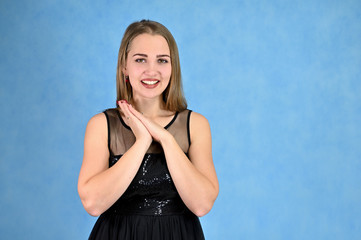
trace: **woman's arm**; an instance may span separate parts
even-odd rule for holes
[[[146,136],[136,138],[136,143],[109,169],[108,133],[105,114],[101,113],[93,117],[89,122],[86,129],[84,144],[84,152],[83,163],[80,171],[78,183],[78,192],[84,207],[89,214],[93,216],[97,216],[107,210],[110,206],[114,204],[125,191],[131,182],[138,170],[144,156],[152,140],[148,132],[149,137],[143,134],[138,134],[138,136]],[[134,128],[134,122],[130,123],[132,119],[128,119],[128,124]],[[139,122],[138,126],[142,127],[147,131]],[[137,134],[142,130],[137,129]]]
[[[129,105],[129,109],[146,127],[152,136],[156,141],[160,142],[163,148],[167,162],[168,168],[178,192],[184,202],[190,210],[198,216],[202,216],[208,213],[211,209],[219,191],[218,182],[212,158],[211,133],[209,124],[206,118],[200,114],[192,112],[190,120],[190,129],[191,145],[188,152],[188,158],[178,144],[172,135],[162,127],[148,119],[142,115]]]
[[[198,216],[203,216],[210,211],[217,197],[219,190],[218,182],[212,158],[211,133],[209,124],[206,118],[199,114],[194,112],[192,112],[190,120],[190,129],[191,145],[188,152],[189,160],[171,134],[167,135],[162,139],[160,141],[164,150],[169,170],[176,187],[182,199],[189,209]]]

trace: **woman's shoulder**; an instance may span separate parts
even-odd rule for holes
[[[197,112],[190,110],[189,109],[190,115],[190,119],[193,124],[204,124],[209,125],[209,123],[206,117],[203,115]]]
[[[109,122],[113,122],[117,120],[119,117],[119,110],[116,108],[109,108],[100,113],[96,114],[93,117],[92,116],[88,122],[87,129],[88,127],[95,128],[102,128],[102,129],[106,128],[109,123]]]
[[[113,117],[118,117],[119,111],[119,109],[117,108],[109,108],[103,111],[103,112],[108,118],[108,116]]]
[[[100,128],[106,126],[107,121],[106,116],[104,112],[96,114],[93,116],[92,116],[88,122],[87,126],[87,130],[89,128],[95,129],[93,128]]]
[[[191,136],[192,134],[191,139],[193,135],[193,139],[195,135],[199,135],[208,134],[210,131],[210,125],[208,119],[203,115],[197,112],[193,111],[192,110],[190,116],[189,121],[189,125]]]
[[[207,118],[203,115],[197,112],[192,111],[190,115],[189,124],[190,139],[192,144],[192,145],[196,144],[201,144],[201,146],[204,142],[208,142],[211,138],[211,132],[210,125]]]

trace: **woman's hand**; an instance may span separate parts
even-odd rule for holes
[[[155,141],[162,143],[162,141],[171,136],[172,136],[168,131],[158,124],[147,118],[140,113],[130,105],[128,105],[129,109],[130,112],[140,121],[141,121],[148,131]]]
[[[124,120],[127,125],[131,128],[137,140],[143,140],[150,145],[152,141],[152,137],[150,133],[147,129],[145,125],[139,120],[137,116],[135,116],[130,110],[130,106],[132,106],[126,102],[128,101],[122,100],[117,102],[119,103],[118,104],[121,109],[122,115],[124,116]]]

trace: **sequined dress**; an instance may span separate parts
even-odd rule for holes
[[[89,239],[106,240],[199,240],[204,239],[203,232],[198,217],[191,212],[185,205],[181,199],[176,189],[169,172],[164,154],[161,147],[158,143],[153,142],[145,155],[138,172],[125,192],[108,210],[101,214],[94,226]],[[117,109],[109,109],[104,112],[106,116],[108,125],[108,146],[110,154],[109,163],[109,167],[112,167],[119,159],[135,142],[135,137],[131,130],[122,119]],[[175,114],[172,120],[165,128],[172,134],[183,151],[187,153],[190,145],[189,126],[189,122],[191,111],[187,110]]]

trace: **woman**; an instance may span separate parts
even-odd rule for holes
[[[218,194],[218,182],[212,158],[211,147],[211,135],[208,121],[200,114],[188,110],[182,91],[181,77],[178,52],[174,38],[164,26],[154,21],[143,20],[131,24],[127,29],[122,40],[119,52],[117,72],[117,108],[107,110],[91,118],[86,129],[84,144],[84,156],[79,178],[78,189],[81,200],[87,212],[93,216],[100,216],[93,229],[89,239],[188,239],[204,239],[198,217],[205,215],[210,211]]]

